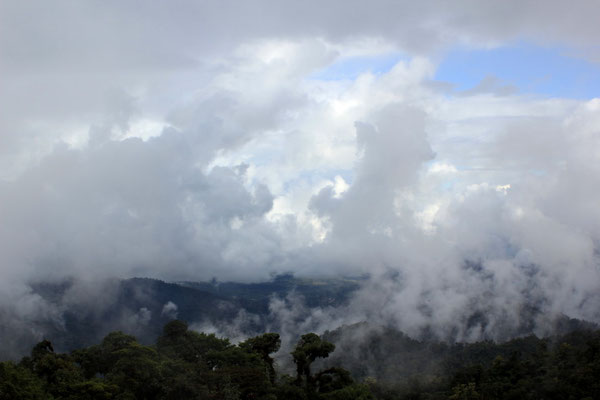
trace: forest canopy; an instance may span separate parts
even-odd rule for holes
[[[212,334],[199,333],[188,329],[187,323],[175,319],[164,326],[163,333],[152,347],[141,344],[133,336],[117,331],[108,334],[99,344],[75,350],[69,354],[57,354],[47,339],[34,346],[30,356],[25,357],[18,363],[8,361],[0,363],[0,399],[204,399],[342,399],[372,399],[368,385],[355,383],[347,370],[336,368],[310,373],[310,365],[318,358],[326,357],[336,348],[333,344],[325,341],[313,333],[303,335],[292,353],[299,367],[297,376],[277,375],[272,354],[279,350],[281,342],[278,333],[266,333],[236,344]]]
[[[364,336],[362,343],[351,349],[340,340],[340,336],[357,328],[351,326],[320,336],[314,333],[302,334],[288,356],[295,365],[295,372],[290,375],[281,372],[272,356],[280,350],[281,340],[278,333],[264,333],[234,345],[229,339],[188,329],[186,321],[174,320],[164,326],[162,334],[153,345],[140,344],[134,336],[119,331],[111,332],[98,344],[65,353],[56,353],[51,342],[42,339],[21,362],[5,361],[0,363],[0,400],[41,399],[264,399],[308,400],[359,399],[591,399],[600,398],[600,330],[579,330],[560,336],[541,339],[532,335],[502,343],[488,341],[466,344],[414,340],[397,331],[387,330]],[[335,341],[342,343],[337,354]]]

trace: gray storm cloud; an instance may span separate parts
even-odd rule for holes
[[[102,280],[145,275],[168,280],[263,280],[278,272],[334,276],[369,274],[369,278],[345,308],[308,311],[296,297],[272,300],[272,326],[291,332],[301,318],[301,329],[323,329],[367,319],[396,326],[414,335],[428,328],[441,335],[468,340],[514,332],[529,317],[527,305],[536,307],[535,328],[542,332],[551,317],[560,313],[600,322],[600,212],[596,204],[600,194],[600,101],[531,98],[489,80],[456,99],[435,90],[432,71],[444,52],[456,46],[487,48],[521,40],[543,45],[567,46],[574,54],[598,62],[597,1],[559,2],[486,2],[467,1],[443,2],[179,2],[143,5],[124,2],[80,3],[0,2],[0,188],[0,320],[0,341],[11,346],[16,337],[40,338],[46,325],[62,326],[64,310],[84,304],[110,304]],[[380,76],[366,72],[351,82],[319,82],[311,75],[343,56],[358,53],[400,51],[409,58]],[[34,283],[74,281],[62,304],[49,304],[33,291]],[[143,325],[151,315],[142,307],[135,314],[122,316],[124,323]],[[256,317],[241,313],[237,322],[240,327]],[[177,306],[166,303],[164,313],[175,315]]]

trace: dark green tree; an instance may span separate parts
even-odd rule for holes
[[[184,321],[174,320],[165,325],[163,329],[163,334],[157,339],[157,348],[160,353],[169,357],[181,359],[193,363],[206,362],[206,353],[213,351],[222,351],[232,346],[228,339],[217,338],[214,334],[199,333],[188,329],[188,325]]]
[[[275,333],[267,333],[248,339],[238,345],[242,348],[260,355],[267,367],[267,373],[272,385],[273,383],[274,385],[276,376],[274,365],[274,359],[269,355],[278,351],[281,344],[281,340],[279,334]]]
[[[19,365],[15,365],[12,361],[0,362],[0,400],[39,400],[46,399],[44,388],[44,382],[28,369]]]
[[[335,350],[335,345],[329,342],[322,340],[316,333],[303,334],[291,354],[296,365],[296,385],[304,387],[307,393],[309,398],[313,398],[316,391],[316,384],[315,379],[311,374],[311,364],[318,358],[327,358],[329,354]]]
[[[112,354],[114,362],[106,376],[107,381],[118,386],[123,389],[125,393],[130,393],[137,399],[157,399],[162,398],[163,394],[162,377],[160,361],[158,354],[155,349],[134,342]]]

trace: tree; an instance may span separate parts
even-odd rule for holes
[[[207,362],[206,357],[207,353],[214,351],[222,351],[232,346],[228,339],[217,338],[214,334],[199,333],[188,329],[187,323],[179,320],[173,320],[165,325],[162,336],[157,339],[157,348],[160,353],[166,356],[183,360],[193,363]]]
[[[124,348],[113,353],[115,362],[106,377],[109,382],[115,384],[139,399],[157,399],[162,397],[162,377],[158,353],[153,348],[141,345],[135,342]]]
[[[105,337],[100,345],[98,350],[95,349],[91,350],[91,357],[98,357],[96,361],[98,362],[97,366],[98,372],[104,375],[110,371],[121,357],[119,352],[137,343],[136,337],[124,333],[120,331],[116,331],[110,333]],[[97,355],[93,353],[97,351]]]
[[[455,400],[476,400],[480,398],[479,394],[477,392],[475,383],[469,383],[467,384],[462,384],[458,385],[453,388],[453,394],[448,399]]]
[[[281,341],[277,333],[268,333],[251,338],[237,345],[230,344],[229,340],[188,330],[186,322],[173,321],[166,325],[156,346],[146,346],[138,343],[135,337],[119,332],[111,332],[97,345],[73,351],[70,355],[55,353],[52,344],[45,339],[33,348],[30,356],[24,358],[18,366],[11,362],[0,363],[0,400],[33,400],[52,399],[71,400],[86,399],[95,400],[174,399],[266,400],[373,400],[369,385],[355,383],[346,369],[332,367],[311,375],[311,364],[318,358],[326,358],[336,347],[313,333],[303,335],[291,354],[297,364],[298,378],[287,376],[277,379],[271,354],[280,349]]]
[[[70,356],[63,354],[56,354],[51,343],[47,340],[43,340],[33,347],[30,357],[26,357],[22,360],[21,365],[26,367],[41,379],[44,385],[44,389],[52,396],[67,399],[73,387],[84,381],[84,378],[81,370],[73,361]]]
[[[248,339],[244,342],[240,343],[240,347],[249,351],[259,354],[267,366],[267,374],[270,380],[271,384],[274,384],[276,376],[274,366],[274,359],[269,355],[276,352],[280,349],[281,341],[279,334],[275,333],[267,333]]]
[[[294,350],[291,354],[296,365],[297,374],[296,383],[299,386],[304,386],[309,395],[315,391],[315,384],[313,376],[311,375],[310,366],[317,358],[325,358],[329,356],[329,354],[335,350],[335,345],[329,342],[322,340],[319,336],[314,333],[307,333],[309,334],[302,335]]]
[[[43,388],[43,382],[28,369],[22,366],[17,365],[9,361],[0,363],[0,400],[41,400],[46,398]]]

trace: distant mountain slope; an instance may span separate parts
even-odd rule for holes
[[[261,332],[268,328],[277,330],[277,324],[268,307],[274,297],[283,298],[292,293],[303,297],[306,307],[305,314],[294,316],[301,322],[312,309],[329,306],[336,307],[346,304],[350,297],[360,287],[361,279],[331,279],[327,280],[299,279],[289,275],[281,275],[268,282],[252,283],[222,282],[185,282],[171,283],[149,278],[135,278],[104,283],[105,295],[100,299],[88,300],[85,293],[72,294],[77,285],[68,281],[57,284],[43,284],[31,285],[34,291],[61,312],[61,320],[37,324],[41,334],[53,342],[58,351],[65,351],[90,345],[99,341],[109,332],[119,330],[137,336],[142,343],[151,343],[160,335],[163,325],[175,317],[196,325],[196,329],[207,327],[234,325],[241,314],[247,316],[242,334]],[[386,358],[389,362],[383,364],[411,370],[428,370],[434,367],[428,360],[436,360],[436,336],[427,334],[427,329],[417,340],[391,328],[375,328],[365,324],[341,328],[326,334],[327,339],[337,344],[339,348],[331,358],[346,357],[341,363],[345,365],[355,365],[354,373],[363,376],[372,375],[382,377],[398,375],[371,369],[378,359]],[[595,325],[561,316],[554,323],[548,334],[562,334],[581,329],[597,329]],[[507,336],[508,339],[532,333],[530,322],[541,312],[533,307],[527,307],[522,329]],[[22,349],[31,348],[33,338],[28,338]]]
[[[44,336],[51,340],[59,350],[64,351],[89,345],[98,341],[110,331],[119,330],[136,335],[141,342],[148,343],[153,342],[159,335],[164,324],[175,317],[192,323],[202,321],[225,322],[233,320],[241,310],[261,317],[269,314],[269,303],[273,296],[284,297],[292,291],[304,296],[308,307],[336,306],[345,302],[351,293],[359,288],[359,281],[351,279],[327,280],[296,279],[291,275],[276,276],[272,281],[258,283],[212,282],[189,282],[171,283],[149,278],[135,278],[111,282],[106,289],[108,299],[103,299],[104,304],[98,305],[87,302],[67,308],[63,313],[64,325],[49,324],[44,327]],[[60,306],[74,283],[66,281],[59,284],[42,284],[32,285],[33,290],[48,302]],[[265,327],[261,325],[262,318],[256,318],[253,330],[260,331]]]
[[[219,282],[179,282],[180,285],[203,291],[229,299],[242,301],[244,308],[250,312],[261,314],[268,312],[268,306],[270,299],[273,295],[284,297],[293,290],[304,297],[308,307],[338,306],[345,302],[351,293],[359,288],[360,278],[332,279],[304,279],[296,278],[290,274],[276,276],[272,281],[255,283]]]
[[[160,333],[163,325],[177,315],[184,319],[192,321],[202,318],[231,318],[241,306],[237,301],[225,298],[216,294],[180,285],[147,278],[135,278],[107,283],[105,289],[107,294],[102,304],[91,304],[84,302],[79,305],[70,305],[63,313],[64,326],[48,326],[44,336],[51,340],[57,348],[65,351],[71,349],[89,345],[98,341],[111,331],[120,330],[136,335],[143,342],[152,342]],[[36,285],[32,288],[47,301],[60,306],[64,296],[68,296],[71,283],[67,282],[57,285]],[[176,309],[165,307],[169,302],[176,305]]]
[[[515,353],[524,358],[530,357],[540,350],[540,346],[553,346],[557,343],[576,343],[580,336],[587,337],[585,332],[599,332],[600,327],[596,324],[562,316],[555,321],[556,330],[553,335],[546,338],[539,338],[531,334],[499,343],[490,340],[471,343],[449,343],[432,339],[417,340],[391,327],[372,326],[366,323],[360,323],[342,327],[323,333],[322,338],[336,344],[336,350],[324,361],[322,366],[344,365],[358,379],[372,377],[385,384],[407,383],[417,378],[426,380],[435,377],[452,375],[457,369],[476,364],[489,366],[497,356],[508,358]]]

